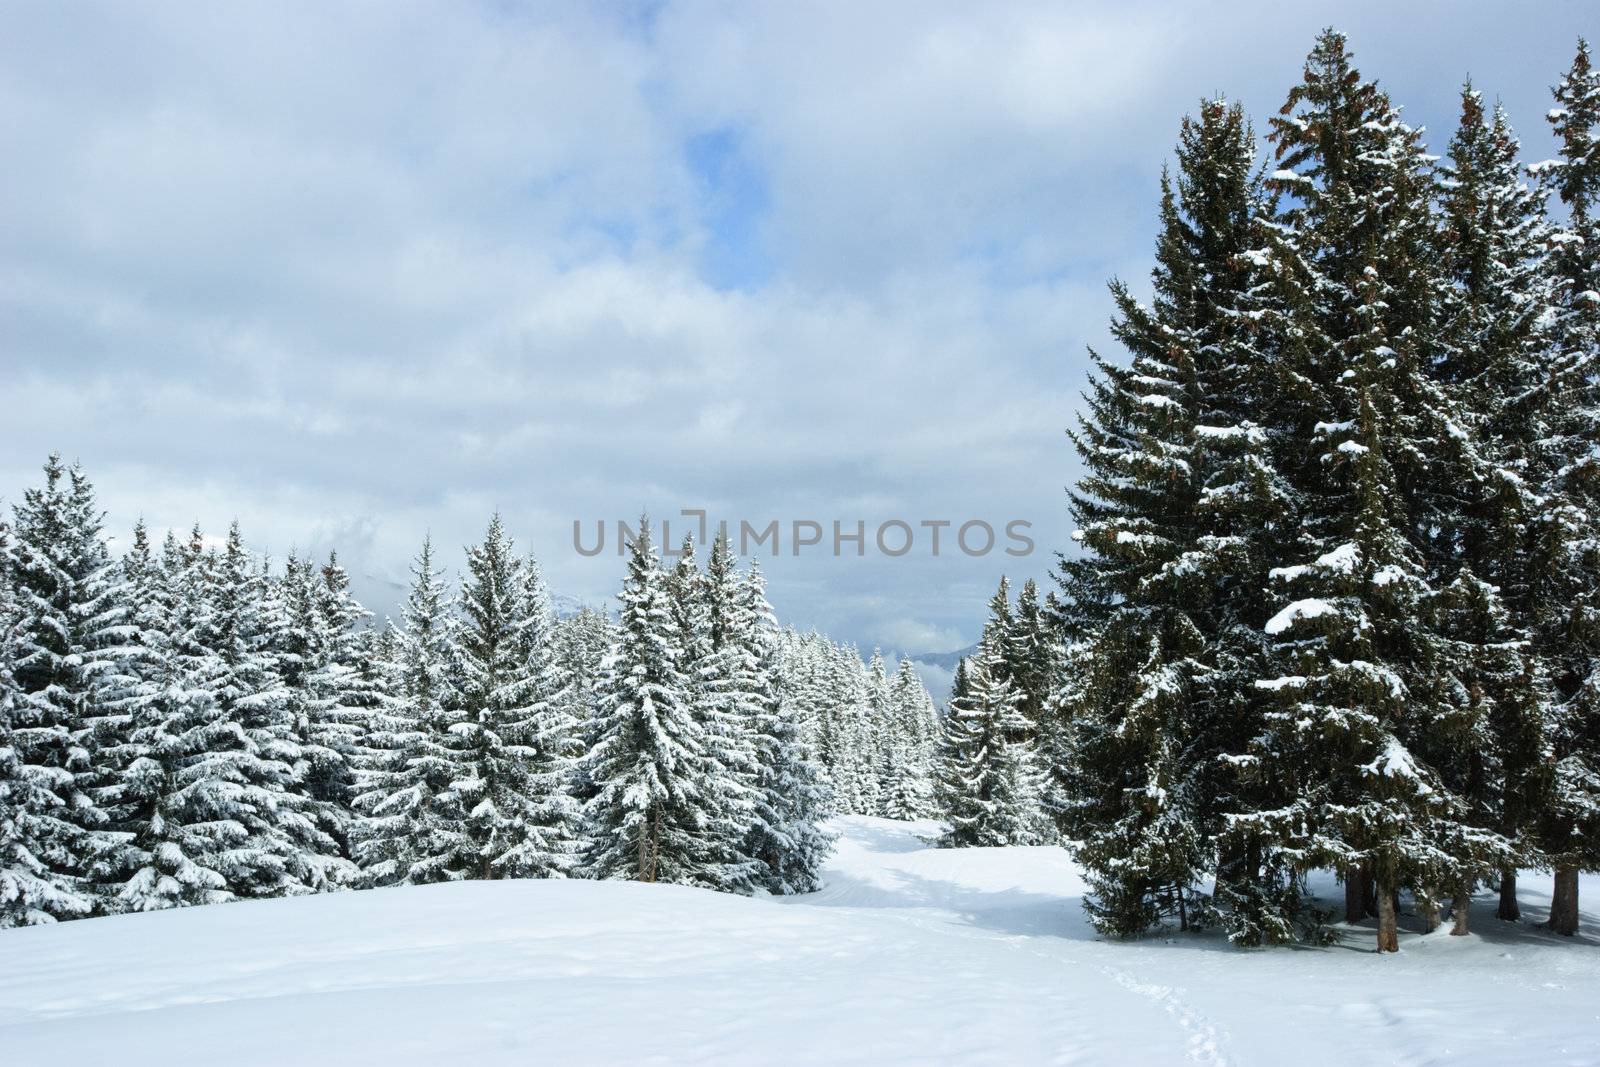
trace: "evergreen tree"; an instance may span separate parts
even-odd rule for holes
[[[586,755],[599,741],[599,682],[603,675],[603,664],[610,653],[614,638],[611,624],[603,612],[586,607],[572,616],[558,620],[554,627],[553,644],[558,670],[567,681],[559,696],[568,714],[576,723],[576,734],[579,751]],[[580,758],[572,763],[567,790],[581,809],[599,791],[590,776],[588,760]]]
[[[648,520],[643,520],[631,544],[616,647],[601,687],[601,738],[589,757],[599,792],[589,804],[592,845],[588,866],[596,877],[702,885],[699,865],[706,828],[703,791],[706,756],[700,727],[683,698],[688,685],[681,671],[681,637],[665,575],[649,535]]]
[[[691,711],[700,728],[706,755],[703,814],[706,821],[706,852],[701,861],[703,876],[729,891],[748,892],[771,874],[751,847],[753,841],[770,853],[776,848],[772,836],[783,832],[783,820],[762,786],[762,756],[775,756],[759,733],[772,725],[773,691],[755,643],[755,625],[726,535],[713,542],[705,573],[693,570],[692,543],[687,541],[674,576],[688,568],[692,575],[672,583],[673,599],[691,597],[691,604],[675,606],[675,613],[685,622],[681,628],[691,678]]]
[[[1548,417],[1543,408],[1547,363],[1550,295],[1544,265],[1549,233],[1542,192],[1531,189],[1519,174],[1519,146],[1501,107],[1486,116],[1481,95],[1468,84],[1462,91],[1462,115],[1440,180],[1440,257],[1448,283],[1443,293],[1443,347],[1435,372],[1467,405],[1479,445],[1492,462],[1490,476],[1454,515],[1462,571],[1445,592],[1439,626],[1457,646],[1447,657],[1454,704],[1483,709],[1469,718],[1483,733],[1468,749],[1446,744],[1430,754],[1474,813],[1475,821],[1500,833],[1509,851],[1499,872],[1501,919],[1517,918],[1516,866],[1542,864],[1532,836],[1534,815],[1544,808],[1548,778],[1540,770],[1552,700],[1547,677],[1529,643],[1539,605],[1530,553],[1545,465],[1541,452]],[[1458,900],[1455,932],[1464,933],[1467,910]],[[1473,878],[1458,878],[1454,895],[1464,900]]]
[[[1470,857],[1452,855],[1445,845],[1469,837],[1466,808],[1422,758],[1431,745],[1463,743],[1476,732],[1473,709],[1453,706],[1437,670],[1445,645],[1430,621],[1442,570],[1456,551],[1451,518],[1460,495],[1478,492],[1488,475],[1456,400],[1425,370],[1435,360],[1442,281],[1434,267],[1429,165],[1416,132],[1404,125],[1386,95],[1354,71],[1343,36],[1328,30],[1320,38],[1271,135],[1283,166],[1272,181],[1293,198],[1280,223],[1311,279],[1293,328],[1316,341],[1306,368],[1316,398],[1305,410],[1301,451],[1284,456],[1300,519],[1299,558],[1271,572],[1288,600],[1267,624],[1276,664],[1261,683],[1279,702],[1246,756],[1290,788],[1291,803],[1240,820],[1280,854],[1294,854],[1299,865],[1332,864],[1346,880],[1350,918],[1359,918],[1367,879],[1376,880],[1380,952],[1398,947],[1394,898],[1403,884],[1423,894],[1457,879]]]
[[[8,526],[0,521],[0,928],[46,923],[87,914],[94,904],[91,896],[78,884],[60,877],[58,870],[70,856],[69,849],[82,832],[68,818],[61,790],[71,788],[70,771],[27,762],[25,747],[17,741],[17,733],[28,729],[22,717],[23,693],[14,673],[21,639],[21,610],[12,591],[11,545]]]
[[[45,485],[27,490],[14,512],[8,571],[12,588],[11,668],[12,708],[8,729],[17,790],[31,799],[29,817],[19,820],[18,854],[24,873],[33,861],[45,865],[53,893],[29,892],[32,903],[19,913],[28,922],[42,919],[41,905],[56,919],[77,916],[95,899],[95,883],[123,839],[108,827],[108,816],[92,792],[100,782],[96,728],[111,712],[105,705],[107,681],[120,643],[120,608],[113,594],[113,566],[101,533],[101,518],[90,482],[79,466],[66,469],[54,453],[44,464]],[[46,803],[43,789],[55,798]]]
[[[452,679],[454,625],[442,573],[434,567],[431,538],[427,538],[412,567],[413,579],[393,645],[392,700],[378,717],[368,743],[372,753],[361,777],[355,807],[364,816],[356,834],[355,855],[370,878],[378,884],[418,884],[471,878],[480,871],[476,849],[464,826],[466,813],[458,802],[455,783],[472,778],[461,736],[452,731],[462,707]]]
[[[874,786],[869,814],[885,815],[888,797],[896,777],[896,758],[902,748],[895,733],[891,687],[881,649],[875,648],[867,668],[867,702],[864,709],[863,762]]]
[[[186,546],[169,531],[159,563],[151,557],[145,530],[140,526],[125,565],[129,598],[134,605],[132,644],[125,665],[131,672],[117,702],[127,719],[121,743],[104,753],[119,770],[113,795],[119,822],[131,838],[112,861],[120,876],[114,904],[119,910],[140,911],[232,900],[229,874],[243,879],[254,873],[236,868],[255,862],[247,829],[237,818],[241,799],[247,807],[257,798],[242,793],[228,765],[241,735],[228,729],[205,682],[216,673],[199,638],[204,619],[202,543],[197,529]]]
[[[346,795],[350,780],[350,757],[355,738],[341,710],[329,701],[328,682],[337,676],[325,669],[327,631],[318,608],[317,585],[320,579],[310,561],[290,553],[281,575],[268,583],[263,603],[268,661],[279,682],[282,718],[289,740],[284,753],[293,759],[292,780],[299,807],[316,835],[333,842],[336,854],[342,859],[347,855],[349,822]],[[342,878],[349,868],[341,867],[328,873]]]
[[[1184,926],[1204,907],[1200,885],[1212,868],[1220,819],[1211,806],[1223,753],[1250,712],[1232,697],[1260,640],[1239,635],[1260,623],[1259,606],[1248,602],[1260,565],[1250,549],[1281,493],[1254,402],[1267,391],[1254,332],[1258,305],[1262,196],[1254,173],[1253,137],[1239,107],[1208,100],[1180,132],[1177,179],[1164,175],[1153,305],[1143,306],[1120,281],[1111,287],[1118,311],[1113,333],[1132,356],[1127,368],[1094,356],[1096,371],[1085,416],[1072,436],[1087,471],[1072,499],[1083,556],[1062,561],[1060,577],[1076,664],[1070,701],[1058,701],[1051,803],[1097,891],[1087,907],[1099,928],[1127,937],[1171,914]],[[1258,875],[1229,869],[1233,882]]]
[[[945,847],[1000,846],[1025,842],[1028,834],[1028,818],[1024,808],[1025,764],[1023,747],[1009,740],[1020,724],[1019,699],[1005,671],[1000,647],[988,639],[980,647],[967,674],[968,695],[953,704],[946,717],[939,755],[937,786],[939,803],[947,828],[939,843]]]
[[[867,758],[869,727],[867,719],[868,681],[865,667],[857,650],[851,646],[836,646],[832,651],[828,683],[830,691],[830,711],[837,739],[838,760],[834,776],[841,812],[853,814],[873,814],[877,809],[875,769]]]
[[[348,810],[353,794],[356,768],[369,717],[382,701],[359,626],[371,617],[350,594],[348,577],[334,552],[314,576],[308,570],[312,660],[304,681],[309,694],[309,738],[313,755],[310,785],[313,795],[343,812]],[[345,834],[342,826],[340,840],[343,845]]]
[[[1021,697],[1020,711],[1029,724],[1026,737],[1031,741],[1037,733],[1054,680],[1055,666],[1055,645],[1049,621],[1039,598],[1037,585],[1031,577],[1025,581],[1018,597],[1014,621],[1010,632],[1006,656],[1014,683]]]
[[[557,871],[553,858],[563,845],[544,834],[547,812],[541,810],[529,773],[539,753],[528,743],[538,665],[528,661],[525,643],[527,593],[512,543],[498,515],[492,518],[482,544],[467,549],[468,571],[460,597],[463,620],[457,636],[455,674],[462,705],[461,717],[450,727],[463,749],[467,774],[453,783],[453,798],[465,815],[464,829],[473,843],[477,878],[543,876]]]
[[[1594,68],[1587,43],[1580,39],[1575,59],[1554,90],[1557,106],[1547,114],[1560,145],[1560,156],[1535,168],[1569,212],[1566,222],[1551,237],[1553,355],[1546,390],[1548,420],[1542,446],[1547,465],[1535,536],[1536,598],[1535,643],[1556,695],[1546,733],[1554,762],[1549,796],[1538,833],[1556,877],[1549,926],[1558,933],[1573,935],[1578,929],[1579,871],[1600,869],[1600,538],[1595,531],[1600,509],[1600,459],[1594,444],[1600,437],[1600,72]]]
[[[780,699],[777,678],[777,628],[758,564],[752,561],[749,570],[737,583],[731,647],[741,650],[739,684],[755,740],[754,811],[744,850],[762,867],[761,882],[768,891],[779,894],[814,892],[821,886],[821,867],[833,846],[834,836],[821,826],[832,803],[820,768],[800,734],[793,710]],[[732,555],[725,538],[720,540],[721,552],[714,550],[712,573],[716,574],[718,554]]]
[[[883,813],[886,818],[910,820],[926,817],[931,811],[929,788],[932,778],[931,762],[934,725],[931,704],[911,661],[902,658],[892,683],[889,700],[892,742],[889,747],[888,774],[883,796]]]
[[[528,805],[524,814],[526,839],[519,862],[524,876],[565,876],[574,868],[581,848],[581,812],[569,789],[575,763],[580,756],[577,719],[572,713],[566,690],[573,682],[563,671],[554,646],[555,618],[548,591],[535,558],[531,554],[522,562],[516,587],[514,657],[526,673],[526,687],[520,700],[527,710],[518,738],[528,751],[525,768]]]

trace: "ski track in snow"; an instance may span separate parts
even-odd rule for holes
[[[1223,1039],[1211,1022],[1198,1012],[1184,999],[1182,989],[1140,982],[1127,972],[1108,968],[1101,969],[1122,987],[1138,995],[1147,997],[1160,1003],[1166,1011],[1189,1035],[1188,1058],[1211,1067],[1228,1067],[1231,1061],[1221,1052]]]
[[[1496,924],[1487,893],[1474,908],[1474,937],[1405,934],[1399,956],[1373,955],[1370,930],[1353,930],[1341,948],[1238,952],[1214,935],[1179,935],[1118,944],[1097,938],[1082,912],[1083,879],[1060,848],[936,850],[925,843],[937,826],[855,817],[836,821],[842,837],[818,894],[753,900],[670,886],[576,882],[467,883],[238,904],[0,932],[0,1061],[7,1067],[74,1064],[180,1065],[641,1063],[792,1064],[1278,1064],[1290,1048],[1297,1063],[1600,1064],[1600,946],[1592,920],[1600,879],[1584,879],[1585,934],[1567,942],[1523,924]],[[1531,873],[1523,880],[1530,919],[1542,918],[1549,880]]]

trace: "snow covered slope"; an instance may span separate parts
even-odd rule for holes
[[[1600,953],[1591,912],[1577,943],[1494,922],[1487,897],[1474,915],[1475,937],[1407,936],[1398,957],[1374,956],[1368,930],[1345,949],[1241,953],[1209,938],[1112,944],[1095,941],[1077,902],[1083,886],[1060,849],[929,850],[917,837],[933,827],[850,817],[824,892],[793,900],[746,899],[669,886],[572,882],[470,883],[230,905],[0,932],[0,1061],[12,1067],[37,1064],[515,1063],[1282,1063],[1600,1063]],[[1549,883],[1527,878],[1529,915],[1539,917]],[[1590,908],[1600,896],[1600,878],[1584,884]]]

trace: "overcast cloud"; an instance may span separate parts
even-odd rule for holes
[[[863,643],[934,652],[970,643],[998,575],[1045,577],[1069,530],[1062,491],[1075,470],[1062,432],[1075,411],[1088,344],[1105,344],[1108,276],[1142,280],[1149,267],[1156,185],[1180,118],[1202,95],[1236,95],[1264,128],[1323,23],[1347,29],[1364,73],[1379,77],[1442,150],[1463,76],[1506,103],[1533,160],[1553,152],[1542,114],[1579,31],[1596,31],[1592,3],[1142,4],[857,3],[832,4],[2,3],[0,14],[0,495],[14,500],[52,448],[88,466],[120,535],[141,512],[152,525],[221,529],[235,516],[260,549],[340,550],[369,604],[389,611],[423,532],[454,551],[498,508],[563,593],[597,602],[612,594],[622,569],[612,553],[587,560],[572,549],[571,524],[701,507],[730,520],[1031,520],[1038,551],[1027,559],[954,553],[836,559],[821,551],[763,560],[782,618]]]

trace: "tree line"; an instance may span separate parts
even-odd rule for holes
[[[631,545],[616,619],[592,608],[558,618],[535,558],[519,552],[498,516],[466,554],[459,585],[447,581],[430,539],[421,545],[400,619],[374,626],[334,554],[322,565],[292,553],[280,568],[248,551],[236,523],[221,542],[169,533],[156,545],[141,521],[123,555],[112,557],[89,478],[54,455],[0,530],[0,926],[252,898],[467,879],[585,877],[667,881],[733,892],[795,893],[815,889],[832,839],[820,823],[836,810],[867,810],[854,777],[925,745],[933,704],[907,664],[892,684],[821,637],[779,630],[756,563],[741,569],[725,538],[712,544],[702,566],[693,541],[665,568],[643,522]],[[846,686],[819,684],[812,665],[820,648]]]
[[[1305,878],[1331,868],[1344,881],[1346,921],[1376,917],[1379,951],[1397,948],[1399,895],[1408,892],[1429,930],[1449,907],[1461,934],[1475,888],[1498,886],[1500,918],[1517,918],[1516,869],[1553,870],[1552,929],[1572,935],[1578,924],[1578,872],[1600,869],[1600,206],[1600,81],[1585,43],[1554,89],[1555,158],[1526,168],[1506,113],[1467,83],[1446,155],[1434,158],[1385,90],[1359,73],[1343,35],[1323,32],[1265,135],[1272,162],[1260,163],[1253,128],[1238,103],[1209,98],[1181,126],[1174,169],[1163,174],[1151,301],[1113,281],[1114,333],[1127,358],[1094,358],[1082,415],[1070,434],[1084,471],[1070,495],[1077,551],[1063,554],[1050,607],[1059,640],[1045,728],[1046,801],[1090,882],[1089,913],[1101,931],[1127,937],[1167,922],[1217,924],[1243,946],[1327,936]],[[990,676],[977,703],[1000,706],[990,649],[977,665]]]

